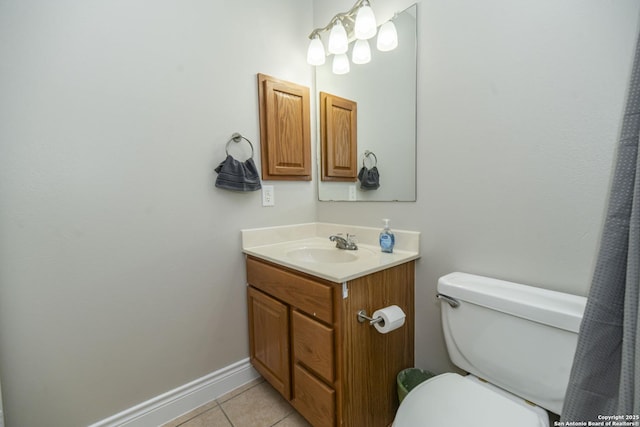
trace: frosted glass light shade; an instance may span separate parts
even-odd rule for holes
[[[307,60],[308,64],[316,66],[325,64],[325,56],[326,58],[324,47],[318,35],[316,35],[310,42],[308,48],[307,56]]]
[[[346,31],[341,21],[337,20],[331,30],[329,38],[328,47],[328,51],[332,54],[343,54],[347,52],[348,48],[348,40]]]
[[[334,74],[347,74],[350,70],[350,66],[347,54],[343,53],[335,55],[333,61],[332,66],[332,70]]]
[[[352,55],[352,62],[355,64],[365,64],[371,61],[371,52],[369,44],[367,40],[356,40],[353,48]]]
[[[362,40],[370,39],[376,35],[377,28],[376,19],[372,9],[366,1],[358,10],[355,22],[355,28],[354,30],[356,38]]]
[[[388,21],[381,26],[378,33],[377,42],[377,49],[380,51],[390,51],[394,49],[398,46],[398,40],[396,28],[392,21]]]

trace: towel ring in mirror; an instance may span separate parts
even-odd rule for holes
[[[363,167],[366,167],[365,162],[368,159],[373,162],[371,166],[368,168],[372,168],[377,166],[377,159],[376,155],[371,151],[367,150],[364,153],[362,163]],[[373,160],[371,160],[371,157],[373,157]]]
[[[233,142],[238,143],[242,141],[243,139],[248,143],[251,148],[251,158],[253,158],[254,153],[254,149],[253,145],[247,138],[237,132],[232,134],[231,139],[226,143],[225,150],[226,154],[229,155],[228,149],[230,144]]]

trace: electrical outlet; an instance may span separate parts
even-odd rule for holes
[[[348,200],[351,201],[355,201],[357,198],[357,190],[355,185],[349,185],[348,190]]]
[[[273,206],[275,205],[275,201],[274,186],[270,185],[263,185],[262,188],[262,206],[265,207]]]

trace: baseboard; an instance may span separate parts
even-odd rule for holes
[[[158,396],[89,426],[90,427],[142,427],[159,426],[215,399],[220,396],[233,390],[259,377],[258,373],[250,364],[247,358]]]

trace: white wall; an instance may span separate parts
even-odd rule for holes
[[[435,299],[437,277],[452,271],[466,271],[583,295],[589,288],[605,206],[638,25],[640,2],[629,0],[606,2],[600,0],[530,1],[494,0],[425,0],[418,3],[418,175],[416,203],[376,203],[360,204],[320,202],[318,210],[319,221],[350,222],[370,226],[381,225],[380,218],[392,218],[392,227],[422,231],[422,257],[417,267],[416,300],[416,365],[439,372],[451,369],[442,338],[439,308]],[[315,2],[315,26],[323,26],[334,13],[350,8],[350,0]],[[403,9],[411,2],[404,0],[384,1],[372,1],[373,9]]]
[[[231,2],[222,0],[100,1],[62,1],[12,0],[0,3],[0,362],[6,419],[8,427],[79,426],[100,420],[248,356],[244,264],[240,246],[240,228],[314,221],[316,197],[315,182],[276,183],[276,207],[261,208],[260,193],[236,194],[214,188],[214,167],[225,158],[224,147],[232,132],[243,132],[259,149],[259,132],[256,73],[261,72],[311,87],[311,69],[306,63],[306,36],[312,24],[311,1],[285,0]]]

